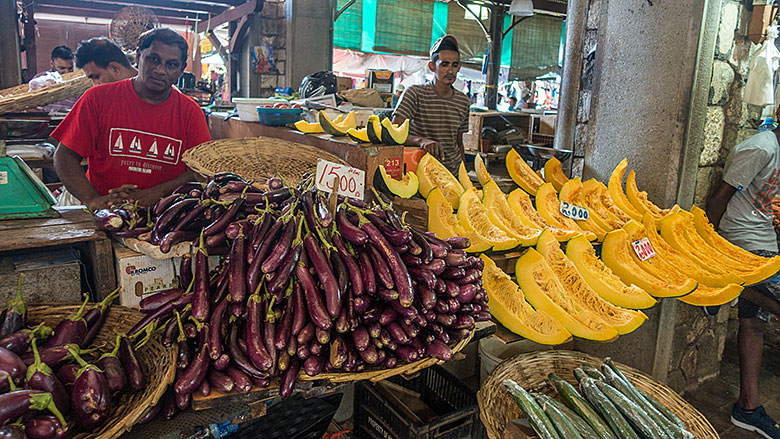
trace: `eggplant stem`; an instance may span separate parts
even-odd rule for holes
[[[143,346],[149,341],[151,337],[154,332],[154,326],[156,325],[151,325],[146,327],[144,331],[146,333],[143,338],[140,339],[136,344],[134,349],[139,349]]]
[[[102,311],[109,307],[112,301],[118,297],[121,287],[118,287],[113,291],[100,302],[94,308],[98,308]]]
[[[392,209],[392,203],[385,203],[377,192],[373,186],[371,190],[375,197],[379,205],[383,210]]]
[[[52,396],[51,402],[47,407],[47,408],[51,413],[55,415],[63,429],[65,429],[67,425],[67,423],[64,417],[57,406],[56,405]]]
[[[177,324],[179,329],[179,334],[177,338],[178,343],[179,342],[185,341],[187,340],[183,326],[180,313],[174,309],[174,313],[177,320]]]
[[[5,375],[9,383],[9,391],[14,391],[18,390],[18,388],[9,374],[7,374]]]
[[[197,331],[200,332],[202,327],[205,324],[197,319],[194,316],[190,315],[189,319],[190,321],[191,319],[195,326]]]
[[[204,255],[208,256],[208,254],[205,247],[204,238],[204,230],[206,229],[201,229],[198,251],[198,252],[202,252]],[[193,275],[193,279],[194,281],[194,277]]]
[[[40,356],[35,339],[34,337],[31,342],[34,359],[34,363],[28,367],[26,375],[26,381],[29,382],[32,377],[36,372],[40,372],[47,376],[52,376],[53,373],[50,367],[46,364],[42,362]]]
[[[48,338],[51,334],[53,332],[52,328],[48,327],[44,323],[40,323],[40,324],[32,328],[30,332],[33,338]]]

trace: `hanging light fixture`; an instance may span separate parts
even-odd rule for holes
[[[513,0],[509,8],[508,13],[514,16],[534,16],[534,6],[532,0]]]

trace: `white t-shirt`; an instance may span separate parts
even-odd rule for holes
[[[734,147],[727,157],[722,180],[738,190],[731,199],[719,225],[719,232],[728,240],[746,250],[752,251],[757,250],[778,251],[777,239],[773,226],[772,202],[780,186],[780,146],[774,131],[765,131],[749,138]]]

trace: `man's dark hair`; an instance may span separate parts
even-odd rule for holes
[[[132,67],[126,56],[116,44],[104,37],[98,37],[81,41],[76,52],[76,67],[80,69],[90,62],[101,68],[107,68],[109,63],[115,62],[127,68],[132,68]]]
[[[57,59],[70,60],[74,58],[74,55],[71,49],[66,46],[62,45],[54,48],[51,53],[51,57],[52,61],[56,58]]]
[[[450,35],[446,35],[435,42],[431,49],[430,58],[431,62],[436,62],[439,57],[439,52],[443,50],[456,51],[459,55],[459,49],[457,41],[454,37]]]
[[[160,27],[145,32],[141,35],[138,43],[137,52],[138,53],[151,46],[152,42],[157,41],[164,44],[174,46],[178,46],[181,52],[181,62],[186,65],[187,55],[189,47],[185,39],[178,33],[170,28]]]

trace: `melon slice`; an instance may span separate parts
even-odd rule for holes
[[[487,182],[492,180],[492,178],[487,170],[482,158],[478,153],[474,159],[474,165],[476,174],[479,182],[483,188]]]
[[[615,225],[620,227],[632,218],[627,215],[615,205],[609,195],[607,187],[602,183],[594,179],[591,179],[583,182],[583,194],[589,206],[593,205],[597,205],[600,209],[610,220]]]
[[[553,157],[545,162],[544,167],[544,180],[553,185],[556,191],[560,191],[563,186],[569,179],[565,175],[562,170],[561,162],[557,158]]]
[[[491,315],[509,330],[525,338],[538,343],[548,345],[557,345],[565,343],[571,339],[571,334],[556,320],[544,311],[534,309],[525,299],[524,293],[515,282],[494,263],[492,259],[483,254],[484,268],[482,272],[483,286],[487,293],[489,299]]]
[[[616,167],[610,177],[608,186],[609,194],[615,205],[627,215],[633,219],[641,222],[641,213],[634,208],[629,201],[622,187],[622,183],[627,166],[627,159],[623,159]]]
[[[389,118],[385,118],[381,122],[382,129],[380,134],[382,142],[386,145],[402,145],[407,141],[409,130],[409,120],[407,119],[400,125],[396,125],[391,122]]]
[[[506,165],[509,175],[515,183],[528,193],[535,193],[544,182],[542,178],[534,172],[532,168],[525,162],[516,150],[512,149],[507,153],[506,160]]]
[[[437,187],[430,192],[426,202],[428,209],[428,230],[432,231],[439,237],[443,239],[460,236],[469,238],[471,245],[465,250],[468,252],[481,252],[489,250],[493,244],[472,232],[466,232],[461,228],[450,204],[444,197],[440,189]]]
[[[607,234],[602,245],[602,261],[626,284],[633,284],[638,286],[654,297],[678,297],[683,296],[691,292],[697,287],[697,283],[690,277],[684,280],[663,278],[664,274],[650,273],[637,264],[632,256],[634,252],[629,243],[629,238],[626,230],[618,229]]]
[[[557,240],[550,233],[545,231],[540,236],[536,248],[539,253],[543,255],[546,261],[564,288],[567,295],[577,301],[580,305],[601,317],[606,323],[615,328],[620,336],[631,332],[643,324],[648,319],[644,313],[615,306],[604,300],[594,291],[580,274],[574,264],[566,258]]]
[[[528,225],[519,218],[510,208],[505,195],[494,181],[490,180],[484,187],[484,191],[483,203],[487,210],[488,216],[491,222],[499,227],[510,236],[516,239],[524,246],[528,246],[535,245],[542,229],[538,227]]]
[[[644,191],[639,191],[636,184],[636,176],[635,171],[631,170],[629,173],[626,180],[626,195],[631,205],[639,212],[643,214],[647,213],[653,216],[654,219],[659,220],[669,212],[669,210],[660,208],[648,200],[647,193]]]
[[[497,226],[491,222],[487,214],[487,210],[477,197],[475,188],[462,194],[459,206],[457,213],[458,223],[463,230],[467,232],[473,232],[479,237],[491,243],[493,250],[500,251],[511,249],[517,247],[520,243],[517,239],[513,238],[507,234]]]
[[[459,167],[458,176],[458,180],[461,185],[465,191],[472,189],[474,186],[468,175],[465,165],[462,160]]]
[[[416,173],[419,181],[419,192],[423,197],[427,197],[430,191],[435,187],[439,187],[442,193],[454,209],[458,207],[460,201],[460,197],[464,190],[458,181],[449,171],[449,170],[430,154],[425,154],[418,164]]]
[[[535,197],[535,207],[540,216],[549,224],[561,229],[569,230],[573,230],[583,234],[587,239],[592,240],[597,239],[597,235],[592,232],[583,230],[573,219],[563,216],[560,212],[560,203],[556,192],[551,183],[545,183],[539,187]]]
[[[563,325],[572,335],[583,338],[600,341],[612,341],[618,336],[617,330],[611,326],[595,313],[585,307],[572,297],[568,295],[564,287],[557,278],[543,256],[533,248],[529,248],[518,260],[516,264],[516,274],[518,283],[525,294],[528,301],[535,309],[544,311]]]
[[[600,216],[598,209],[590,209],[585,201],[583,194],[582,182],[579,177],[569,180],[563,185],[559,191],[559,199],[568,203],[574,205],[588,209],[588,220],[574,220],[583,230],[590,231],[597,235],[598,239],[602,240],[607,231],[615,230],[606,219]]]
[[[408,172],[404,174],[401,180],[397,180],[388,175],[383,165],[379,165],[378,170],[374,175],[374,186],[383,192],[388,193],[388,192],[401,198],[409,199],[418,192],[419,185],[419,181],[415,173],[411,172]]]
[[[575,230],[562,229],[548,224],[539,214],[535,209],[529,195],[523,189],[516,189],[507,196],[507,201],[513,212],[517,215],[518,219],[531,228],[547,229],[553,233],[559,241],[564,242],[581,233]]]
[[[347,130],[347,134],[349,138],[356,142],[361,143],[371,143],[367,133],[368,129],[367,127],[363,127],[365,128],[357,129],[351,128]]]
[[[580,235],[570,240],[566,247],[566,255],[573,263],[581,275],[592,289],[604,299],[613,304],[624,308],[639,309],[651,308],[657,301],[641,288],[632,284],[626,284],[598,258],[593,247],[587,239]]]

